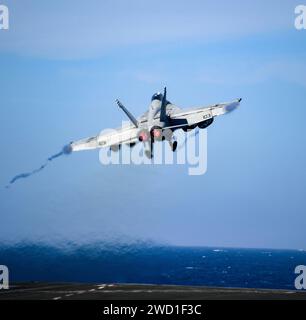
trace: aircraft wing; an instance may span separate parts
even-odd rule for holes
[[[101,148],[108,147],[116,145],[127,144],[138,142],[138,133],[139,129],[129,125],[124,127],[116,129],[109,129],[105,130],[98,135],[76,141],[71,143],[70,146],[72,151],[76,151],[89,150]]]
[[[89,150],[126,144],[135,143],[139,141],[138,136],[139,132],[142,128],[146,130],[147,114],[146,113],[137,120],[133,118],[135,124],[128,124],[120,128],[105,130],[98,135],[72,142],[70,145],[72,151]],[[231,102],[218,104],[205,107],[198,107],[187,109],[182,109],[172,104],[168,105],[167,111],[167,115],[170,119],[170,124],[162,129],[173,128],[177,128],[195,125],[206,121],[220,115],[228,113],[234,110],[239,106],[241,99],[238,99]],[[159,121],[159,115],[156,115],[156,121]]]
[[[179,123],[179,120],[183,122],[185,120],[185,124],[191,125],[199,123],[212,118],[218,116],[228,113],[234,110],[239,106],[241,99],[238,99],[231,102],[223,103],[218,104],[204,107],[198,107],[187,109],[174,109],[169,115],[172,121]],[[176,125],[171,127],[182,126],[180,125]]]

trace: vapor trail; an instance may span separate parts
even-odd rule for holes
[[[45,169],[48,164],[55,159],[63,155],[67,155],[71,153],[71,149],[70,145],[67,145],[63,147],[62,151],[53,155],[49,157],[45,163],[38,168],[29,172],[19,174],[13,177],[10,181],[6,188],[8,188],[17,181],[21,179],[25,179],[30,177],[33,175],[38,173],[44,169]]]

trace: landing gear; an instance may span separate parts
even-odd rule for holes
[[[110,150],[114,152],[118,152],[120,150],[121,146],[122,145],[112,145],[110,148]]]
[[[148,159],[152,159],[153,157],[153,152],[150,150],[145,150],[145,154]]]
[[[172,151],[175,152],[177,148],[178,143],[176,142],[178,141],[174,141],[172,145]]]
[[[146,156],[148,159],[152,159],[153,158],[154,150],[154,142],[151,138],[150,141],[147,141],[146,145],[148,145],[148,149],[147,147],[144,152]]]
[[[166,140],[169,144],[172,151],[175,152],[177,148],[178,143],[177,142],[173,136],[173,131],[170,129],[166,128],[168,129],[163,130],[161,127],[155,126],[150,130],[150,132],[149,136],[146,131],[141,131],[138,136],[139,140],[140,141],[144,143],[148,146],[144,152],[147,158],[152,159],[153,157],[154,143],[158,141],[162,141]]]
[[[170,141],[169,142],[170,147],[173,153],[174,152],[175,152],[177,148],[178,143],[176,142],[178,141],[172,141],[174,142]]]

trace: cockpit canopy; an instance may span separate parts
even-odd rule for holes
[[[163,95],[159,92],[157,93],[155,93],[152,97],[151,101],[156,100],[162,101]]]

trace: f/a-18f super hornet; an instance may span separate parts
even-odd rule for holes
[[[232,111],[239,106],[241,99],[226,103],[221,103],[204,107],[197,107],[186,109],[182,109],[167,100],[167,91],[165,86],[163,94],[158,92],[153,95],[148,111],[138,118],[135,118],[119,100],[115,100],[120,109],[121,108],[130,120],[130,122],[117,129],[102,133],[92,137],[73,142],[69,146],[71,151],[77,151],[95,149],[99,148],[110,147],[112,151],[118,151],[122,144],[132,147],[139,142],[145,144],[145,153],[147,157],[152,158],[154,142],[167,140],[173,152],[177,149],[177,142],[172,135],[175,130],[182,129],[186,132],[196,128],[204,129],[211,125],[216,117]]]

